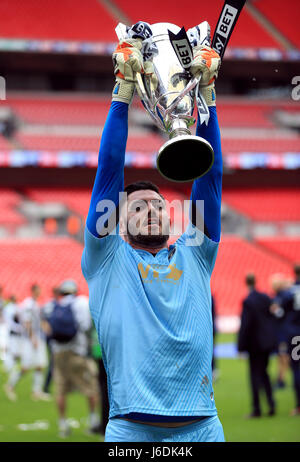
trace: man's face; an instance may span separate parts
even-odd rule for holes
[[[128,196],[127,200],[122,209],[120,224],[121,224],[121,232],[124,234],[124,238],[130,243],[139,244],[143,246],[156,247],[166,244],[169,237],[170,222],[164,199],[157,193],[151,190],[140,190],[132,193]]]
[[[37,299],[40,295],[41,291],[39,286],[35,286],[32,290],[32,297]]]

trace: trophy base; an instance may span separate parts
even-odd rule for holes
[[[187,135],[180,135],[182,136],[177,136],[165,143],[159,150],[157,158],[157,168],[161,175],[171,181],[178,182],[187,182],[192,181],[206,174],[212,166],[214,161],[214,152],[210,143],[203,138],[197,136]]]

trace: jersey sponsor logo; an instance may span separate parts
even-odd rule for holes
[[[145,269],[142,263],[138,263],[138,269],[142,278],[144,282],[150,283],[154,282],[167,283],[171,283],[176,284],[179,282],[183,272],[183,270],[178,269],[175,264],[168,265],[169,273],[161,275],[156,269],[165,269],[167,265],[152,265],[148,264]],[[152,270],[150,273],[150,268]]]

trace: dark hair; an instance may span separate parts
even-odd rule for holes
[[[39,285],[35,283],[36,284],[32,284],[31,289],[31,291],[33,291],[40,288],[40,286]]]
[[[149,181],[137,181],[126,186],[124,190],[127,194],[127,197],[132,193],[136,191],[143,190],[151,190],[156,192],[157,193],[164,199],[164,198],[160,192],[158,186],[153,183]]]
[[[300,276],[300,263],[296,263],[298,264],[295,264],[294,268],[294,272],[297,278],[299,278]]]
[[[245,281],[248,286],[254,287],[256,282],[255,275],[252,273],[248,273],[246,276],[246,277]]]

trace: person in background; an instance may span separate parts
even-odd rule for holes
[[[89,340],[88,337],[92,323],[89,309],[88,298],[81,296],[77,296],[77,285],[75,281],[71,280],[65,280],[59,287],[59,298],[54,307],[51,314],[48,319],[43,321],[43,328],[45,332],[51,339],[54,366],[53,375],[59,420],[58,424],[60,437],[65,438],[70,434],[70,427],[66,418],[67,402],[67,395],[73,391],[77,390],[87,397],[90,414],[89,417],[89,427],[92,432],[94,427],[99,426],[99,416],[98,409],[99,395],[97,379],[97,368],[93,359],[88,357]]]
[[[284,319],[284,329],[287,345],[287,351],[289,356],[290,364],[293,376],[293,380],[296,402],[296,406],[291,412],[292,416],[300,416],[300,351],[299,347],[300,339],[300,265],[296,264],[294,267],[295,279],[294,284],[289,289],[285,291],[283,295],[279,301],[281,305],[273,304],[273,310],[276,316],[281,314]]]
[[[49,395],[42,392],[43,376],[43,371],[47,365],[48,360],[47,356],[46,343],[44,335],[41,328],[41,309],[38,300],[40,296],[41,290],[39,285],[33,284],[31,287],[31,296],[26,298],[22,303],[20,307],[20,317],[23,328],[23,336],[21,352],[21,369],[12,382],[12,387],[14,388],[22,376],[24,376],[28,371],[33,370],[32,395],[31,394],[33,400],[47,400],[51,399]]]
[[[283,274],[275,274],[271,276],[271,287],[275,295],[272,302],[271,311],[277,321],[277,342],[278,364],[278,374],[277,381],[275,385],[275,389],[280,389],[285,388],[286,384],[285,378],[289,367],[289,362],[290,360],[288,352],[288,342],[286,328],[286,318],[288,311],[290,311],[291,307],[289,287],[289,281]]]
[[[267,370],[270,353],[274,350],[276,344],[274,320],[270,312],[271,300],[268,295],[256,290],[255,274],[249,273],[246,277],[245,281],[249,292],[248,296],[243,301],[243,307],[241,319],[241,324],[238,336],[238,352],[248,352],[249,356],[250,380],[252,396],[252,411],[248,417],[252,418],[261,416],[261,410],[259,398],[259,393],[262,388],[265,391],[269,407],[269,416],[275,415],[275,404],[272,393],[272,389],[270,379]]]
[[[5,303],[5,301],[3,297],[3,289],[1,285],[0,287],[0,360],[4,360],[5,356],[7,339],[7,332],[3,314]]]
[[[8,380],[4,387],[5,395],[12,401],[16,401],[17,397],[14,387],[16,382],[17,382],[20,374],[20,370],[18,362],[21,356],[23,327],[20,321],[20,311],[15,295],[11,295],[6,305],[3,310],[3,320],[6,326],[7,334],[7,344],[4,364],[5,368],[8,373]]]
[[[294,387],[296,402],[296,406],[291,412],[292,416],[300,416],[300,352],[299,348],[300,336],[300,264],[294,265],[295,281],[293,285],[290,289],[293,297],[293,301],[292,310],[288,313],[287,318],[287,328],[288,338],[289,352],[291,360],[290,364],[293,374],[294,383]],[[298,344],[298,349],[297,347],[298,355],[295,349],[295,345]],[[297,342],[296,344],[295,339]]]
[[[48,368],[47,368],[45,380],[43,388],[44,393],[49,393],[50,386],[52,381],[53,369],[53,357],[51,343],[51,337],[46,336],[46,338],[48,353]],[[53,295],[53,298],[44,305],[42,311],[42,318],[46,320],[51,314],[55,305],[57,302],[59,298],[59,290],[57,287],[53,287],[52,291]]]
[[[91,334],[91,353],[98,366],[98,379],[100,395],[100,399],[102,412],[102,419],[98,429],[95,429],[104,435],[105,433],[105,429],[108,423],[109,417],[109,404],[107,384],[107,376],[104,365],[102,355],[102,351],[99,343],[96,329],[93,324],[93,328]]]

